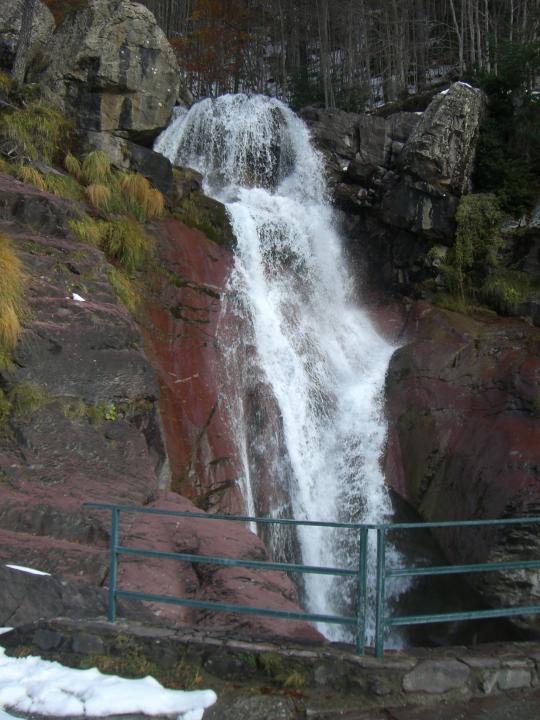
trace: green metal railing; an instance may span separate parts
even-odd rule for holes
[[[108,619],[115,623],[117,598],[121,597],[223,612],[231,612],[279,618],[350,626],[355,636],[357,654],[364,654],[366,645],[367,577],[368,532],[375,532],[377,536],[377,555],[375,601],[375,657],[384,657],[385,632],[391,627],[453,621],[507,617],[540,613],[540,605],[433,614],[400,616],[396,617],[389,614],[386,601],[386,580],[392,578],[422,576],[434,576],[504,570],[533,569],[540,568],[540,560],[479,563],[464,565],[395,568],[387,567],[386,550],[388,532],[398,530],[436,529],[466,527],[523,525],[540,525],[540,517],[532,517],[497,520],[457,521],[422,523],[393,523],[369,524],[321,522],[274,518],[259,518],[246,516],[216,515],[89,502],[84,504],[86,508],[111,511],[111,518],[108,603]],[[118,589],[118,564],[120,555],[124,555],[247,568],[357,578],[357,616],[346,616],[287,611],[133,591]],[[358,562],[356,569],[348,568],[326,567],[267,561],[258,561],[159,551],[119,545],[120,513],[138,513],[209,520],[223,520],[233,522],[330,528],[357,532]]]

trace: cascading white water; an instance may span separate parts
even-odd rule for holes
[[[321,156],[311,147],[307,126],[279,101],[262,96],[229,95],[195,104],[188,113],[177,118],[157,141],[155,149],[178,165],[189,166],[204,174],[206,191],[226,204],[237,240],[235,266],[229,281],[229,291],[245,321],[245,336],[229,347],[229,364],[243,362],[245,345],[255,346],[248,359],[269,387],[279,410],[280,426],[274,431],[284,439],[264,448],[266,453],[274,454],[273,467],[289,474],[287,506],[296,519],[375,522],[387,519],[392,510],[379,463],[386,432],[381,406],[385,373],[394,348],[377,333],[365,311],[354,300],[354,285],[346,265],[326,193]],[[357,548],[354,537],[348,540],[329,530],[308,528],[299,532],[297,542],[304,565],[357,565]],[[348,603],[349,586],[324,575],[306,575],[305,584],[306,602],[311,612],[334,613]],[[230,400],[237,412],[238,447],[244,460],[247,510],[256,511],[257,477],[250,477],[249,453],[253,440],[247,441],[245,421],[240,416],[242,397]],[[320,629],[333,639],[346,639],[344,632],[328,625]],[[281,508],[270,508],[277,515]]]

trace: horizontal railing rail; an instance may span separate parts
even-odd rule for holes
[[[389,532],[407,530],[526,525],[540,526],[540,517],[526,517],[490,520],[443,521],[420,523],[341,523],[283,518],[263,518],[240,515],[211,514],[91,502],[83,504],[87,509],[107,510],[111,511],[111,527],[109,553],[109,577],[108,618],[112,623],[117,619],[117,597],[170,604],[219,612],[231,612],[311,622],[347,625],[354,628],[357,653],[364,654],[366,642],[368,532],[375,532],[377,537],[375,599],[375,656],[384,656],[385,634],[390,627],[540,614],[540,605],[403,616],[393,616],[387,613],[386,592],[386,581],[393,578],[438,576],[507,570],[534,570],[540,568],[540,560],[502,561],[456,565],[396,568],[386,566],[387,536]],[[263,570],[357,578],[357,611],[355,616],[346,616],[281,610],[125,590],[117,588],[119,555],[133,556]],[[358,562],[355,568],[345,568],[305,565],[293,563],[248,560],[224,557],[160,551],[137,547],[127,547],[119,543],[120,513],[138,513],[205,520],[220,520],[234,522],[329,528],[358,533]]]

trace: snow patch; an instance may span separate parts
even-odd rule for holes
[[[46,576],[50,576],[50,573],[27,567],[9,564],[4,565],[11,569],[36,575]]]
[[[103,674],[95,668],[84,670],[67,668],[56,662],[47,661],[35,656],[20,658],[6,657],[4,648],[0,647],[0,716],[0,720],[12,720],[12,716],[1,709],[6,707],[16,711],[47,716],[88,716],[95,717],[139,713],[150,715],[176,715],[178,720],[201,720],[205,709],[214,704],[217,698],[213,690],[186,691],[165,689],[157,680],[149,676],[141,679],[127,679]]]

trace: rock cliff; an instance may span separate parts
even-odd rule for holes
[[[76,241],[68,223],[83,208],[0,173],[0,231],[14,240],[27,276],[28,318],[11,366],[0,371],[3,404],[0,438],[0,562],[28,566],[52,573],[56,577],[13,575],[0,588],[0,624],[25,621],[48,615],[76,616],[103,613],[105,599],[98,587],[107,582],[110,521],[108,513],[84,509],[83,503],[90,500],[198,512],[189,500],[169,491],[172,472],[176,487],[197,498],[200,505],[212,507],[222,501],[239,510],[238,495],[228,463],[227,439],[216,407],[220,383],[210,352],[221,283],[231,260],[229,252],[178,221],[171,219],[153,226],[160,260],[147,275],[149,308],[142,325],[155,370],[144,353],[141,329],[116,297],[109,281],[113,268],[99,249]],[[125,588],[296,611],[298,607],[295,588],[284,574],[180,564],[172,572],[169,564],[124,560],[120,567],[120,584]],[[153,517],[127,518],[121,529],[122,543],[162,550],[255,559],[268,557],[261,541],[247,529],[227,522],[179,521]],[[127,616],[230,628],[256,636],[273,635],[316,639],[320,636],[307,624],[256,618],[246,620],[204,612],[172,610],[155,605],[146,610],[127,604],[119,611]],[[27,589],[39,585],[39,589],[29,598]]]
[[[151,12],[141,4],[127,0],[89,0],[81,9],[69,15],[55,33],[47,53],[48,65],[38,79],[41,85],[46,89],[49,99],[75,119],[78,130],[98,132],[117,133],[132,139],[153,138],[167,123],[178,95],[178,70],[174,52]]]
[[[473,167],[481,119],[486,108],[483,92],[464,83],[456,83],[434,97],[425,112],[398,112],[387,115],[363,115],[308,109],[301,112],[311,128],[314,140],[325,155],[336,206],[344,213],[343,225],[350,242],[352,254],[369,264],[365,281],[388,290],[397,288],[409,294],[413,286],[431,275],[425,253],[433,242],[451,243],[455,230],[455,213],[459,197],[468,190]]]
[[[540,384],[540,331],[521,320],[490,317],[471,317],[439,309],[423,302],[412,304],[406,316],[400,341],[402,345],[393,356],[388,372],[386,390],[389,433],[385,467],[386,481],[428,521],[506,518],[516,516],[538,516],[540,509],[540,423],[538,411],[538,388]],[[537,556],[540,549],[540,539],[534,525],[496,530],[483,528],[437,531],[437,539],[449,560],[456,563],[483,562],[502,559],[519,560]],[[493,606],[532,605],[539,603],[539,572],[521,572],[517,581],[515,572],[486,573],[471,579]]]

